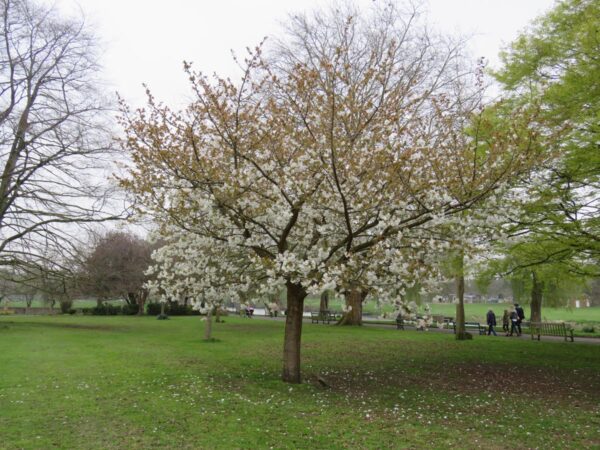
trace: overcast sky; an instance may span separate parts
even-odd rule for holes
[[[59,7],[67,11],[81,9],[87,19],[94,27],[102,42],[103,54],[102,60],[111,89],[118,92],[127,100],[136,105],[143,99],[143,83],[147,83],[157,98],[172,104],[183,103],[187,92],[187,81],[182,69],[182,60],[194,61],[194,67],[208,73],[216,72],[227,75],[235,75],[235,70],[231,58],[231,50],[242,55],[246,46],[254,46],[266,36],[276,34],[289,13],[313,9],[330,3],[325,0],[80,0],[58,0]],[[471,35],[471,49],[475,57],[485,56],[492,65],[497,64],[499,50],[515,38],[534,18],[552,7],[554,0],[431,0],[425,3],[431,23],[441,30]],[[373,0],[356,0],[357,5],[367,5]]]

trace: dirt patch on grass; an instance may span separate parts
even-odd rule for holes
[[[489,395],[508,399],[516,397],[533,399],[540,398],[569,401],[574,408],[600,402],[600,374],[591,371],[577,370],[570,371],[545,368],[484,364],[470,364],[464,363],[442,366],[422,365],[417,363],[401,367],[382,367],[370,370],[348,368],[327,370],[309,375],[307,381],[321,388],[324,381],[333,392],[337,391],[345,394],[354,393],[359,396],[378,396],[384,391],[394,391],[406,388],[465,395]]]
[[[508,365],[504,364],[468,364],[464,363],[454,365],[445,369],[443,374],[431,377],[437,386],[445,389],[464,392],[488,392],[529,397],[586,398],[590,400],[600,400],[600,373],[584,370],[570,370]]]

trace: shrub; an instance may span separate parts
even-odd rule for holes
[[[191,315],[200,315],[200,312],[192,309],[191,305],[186,305],[175,303],[166,303],[164,311],[166,315],[180,316]],[[161,312],[161,303],[147,303],[146,310],[148,315],[154,315],[158,316]]]
[[[587,325],[589,326],[584,326],[582,329],[583,332],[590,333],[594,333],[595,331],[595,327],[591,325]]]
[[[68,314],[72,315],[76,314],[77,310],[76,312],[76,309],[72,308],[68,310]]]
[[[125,315],[135,315],[137,314],[139,309],[138,305],[132,304],[124,304],[121,309],[121,313]]]
[[[176,303],[166,304],[166,313],[170,315],[178,316],[193,315],[200,315],[199,311],[192,309],[191,305],[185,305]]]
[[[103,304],[90,309],[91,310],[91,314],[96,315],[117,315],[120,311],[121,313],[121,308],[110,304]]]
[[[61,313],[66,314],[72,309],[73,301],[71,300],[64,300],[60,302],[60,307]]]
[[[148,315],[156,316],[160,314],[161,308],[161,307],[160,303],[148,303],[146,306],[146,311]],[[166,311],[166,306],[165,309]]]

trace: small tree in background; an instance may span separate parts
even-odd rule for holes
[[[100,303],[104,299],[121,298],[132,308],[138,308],[138,314],[143,314],[144,305],[148,295],[148,291],[144,285],[148,280],[146,272],[151,262],[152,245],[145,240],[130,233],[118,231],[113,231],[96,237],[90,253],[84,257],[82,262],[81,285],[82,292],[96,297]]]

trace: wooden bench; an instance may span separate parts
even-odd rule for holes
[[[537,338],[538,341],[541,340],[541,335],[550,336],[555,336],[564,337],[566,343],[569,338],[573,343],[574,340],[573,330],[567,328],[564,322],[560,323],[538,322],[529,322],[529,332],[531,335],[532,340]]]
[[[474,331],[478,331],[479,335],[485,335],[486,333],[486,328],[485,326],[481,326],[481,324],[476,322],[465,322],[465,331],[473,330]],[[454,334],[456,334],[457,326],[456,322],[454,322]]]
[[[398,330],[404,330],[405,325],[415,326],[417,331],[424,331],[424,328],[419,328],[418,325],[418,321],[424,319],[420,316],[416,316],[418,317],[415,319],[410,319],[410,318],[406,320],[402,317],[397,317],[395,323],[396,321],[396,326]]]
[[[327,323],[328,324],[331,322],[335,322],[337,321],[339,317],[333,312],[327,311],[323,312],[311,312],[311,323],[319,323],[320,320],[323,324]]]

